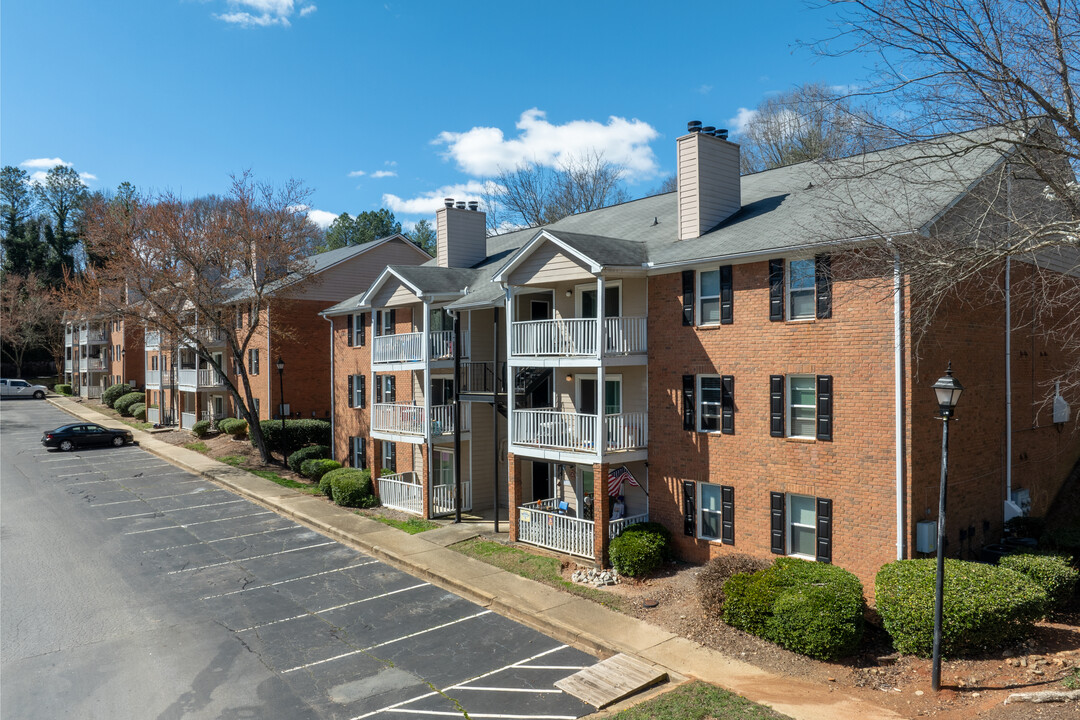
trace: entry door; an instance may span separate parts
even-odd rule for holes
[[[597,380],[595,376],[577,376],[578,385],[577,392],[577,412],[584,414],[597,414],[598,407]],[[607,376],[605,380],[604,415],[621,413],[621,377],[615,377]]]
[[[537,501],[553,497],[554,494],[551,487],[551,466],[547,463],[533,462],[533,501]]]
[[[597,290],[593,289],[579,289],[579,317],[586,318],[595,318],[597,314]],[[617,317],[621,315],[620,296],[620,285],[605,286],[605,317]]]
[[[552,318],[552,314],[551,301],[546,300],[530,300],[530,320],[548,320]]]

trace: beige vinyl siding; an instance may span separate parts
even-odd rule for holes
[[[452,208],[441,208],[436,215],[436,229],[438,238],[437,253],[437,264],[442,267],[455,267],[464,268],[471,267],[485,258],[487,254],[486,241],[486,216],[483,212]]]
[[[415,293],[405,285],[394,277],[390,275],[372,299],[372,307],[376,308],[393,307],[398,307],[415,304],[419,305],[419,301]]]
[[[679,138],[677,154],[678,160],[678,183],[679,239],[689,239],[698,237],[715,226],[738,210],[741,205],[741,194],[739,168],[739,149],[736,144],[696,133]]]
[[[361,253],[326,270],[294,289],[290,289],[282,293],[282,297],[338,302],[367,290],[388,265],[418,265],[427,261],[427,256],[406,240],[395,239]]]
[[[585,280],[593,277],[592,273],[575,258],[565,253],[557,246],[550,242],[544,242],[532,252],[510,276],[509,281],[510,285],[540,285],[551,284],[563,281]]]
[[[647,313],[647,301],[648,279],[640,276],[639,278],[623,278],[621,283],[622,315],[626,317],[645,317]]]

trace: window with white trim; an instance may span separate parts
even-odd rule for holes
[[[365,315],[362,313],[357,313],[353,315],[352,329],[354,337],[353,338],[353,346],[358,347],[365,345]]]
[[[786,285],[788,296],[788,318],[793,320],[815,318],[816,298],[816,281],[815,260],[811,258],[803,260],[792,260],[787,263],[788,276]]]
[[[364,375],[358,374],[352,376],[353,382],[352,381],[353,401],[352,407],[359,408],[364,408],[366,404],[365,397],[365,388]]]
[[[720,314],[721,296],[720,269],[698,272],[699,288],[698,324],[715,324],[720,322],[721,318]]]
[[[704,540],[719,541],[725,544],[734,544],[734,487],[706,482],[697,482],[696,515],[694,519],[697,530],[697,537]]]
[[[248,375],[259,375],[259,349],[255,348],[248,350]]]
[[[788,554],[809,559],[815,559],[817,552],[817,527],[816,498],[811,496],[793,495],[788,495],[788,505],[787,512]]]
[[[698,380],[698,430],[704,432],[719,432],[721,428],[721,418],[723,406],[723,386],[722,377],[718,375],[699,375]]]
[[[816,438],[817,389],[815,376],[809,375],[788,375],[787,380],[787,414],[788,422],[787,433],[788,437],[807,438]]]

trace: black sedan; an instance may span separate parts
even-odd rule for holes
[[[43,433],[41,444],[46,447],[70,451],[77,447],[101,446],[108,445],[119,447],[134,441],[131,430],[106,428],[95,423],[77,423],[63,426]]]

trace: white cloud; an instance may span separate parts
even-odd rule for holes
[[[87,172],[79,173],[80,178],[84,181],[95,181],[98,179],[97,176]]]
[[[713,89],[714,85],[703,84],[696,89],[699,94],[705,95],[709,94]]]
[[[379,170],[372,173],[370,177],[374,178],[397,177],[397,173],[395,171],[383,170]]]
[[[43,184],[48,176],[46,171],[39,170],[30,174],[30,182],[34,183]]]
[[[300,10],[299,17],[305,17],[313,13],[317,10],[317,6],[313,5],[308,5]]]
[[[383,205],[395,213],[433,215],[438,208],[443,207],[444,198],[452,197],[458,200],[478,200],[484,193],[491,194],[500,189],[494,182],[469,181],[468,183],[444,186],[432,191],[426,192],[417,197],[407,199],[391,194],[383,194],[382,199]]]
[[[735,117],[729,119],[728,123],[731,128],[732,134],[741,134],[746,128],[749,123],[753,121],[757,114],[756,110],[740,107]]]
[[[362,170],[355,170],[348,173],[348,177],[352,178],[364,176],[366,173]]]
[[[288,28],[291,24],[289,18],[296,13],[296,4],[294,0],[226,0],[232,11],[219,14],[212,14],[216,19],[245,28],[256,27],[267,27],[277,25]],[[308,4],[299,10],[299,17],[305,17],[314,12],[318,8],[313,4]]]
[[[611,116],[606,124],[589,120],[575,120],[562,125],[555,125],[547,121],[546,112],[533,108],[522,113],[516,126],[520,132],[517,137],[507,139],[500,128],[476,127],[461,133],[443,131],[432,143],[447,145],[446,157],[454,160],[463,171],[475,176],[494,176],[502,169],[511,169],[532,162],[547,166],[558,167],[574,159],[597,153],[602,154],[605,160],[622,168],[628,177],[633,179],[654,176],[657,172],[657,162],[649,143],[660,135],[655,129],[643,121]]]
[[[58,165],[70,167],[73,163],[64,161],[58,157],[56,158],[42,158],[28,159],[19,164],[23,167],[37,169],[50,170]]]
[[[321,228],[326,229],[339,215],[325,210],[310,209],[308,212],[308,218]]]

